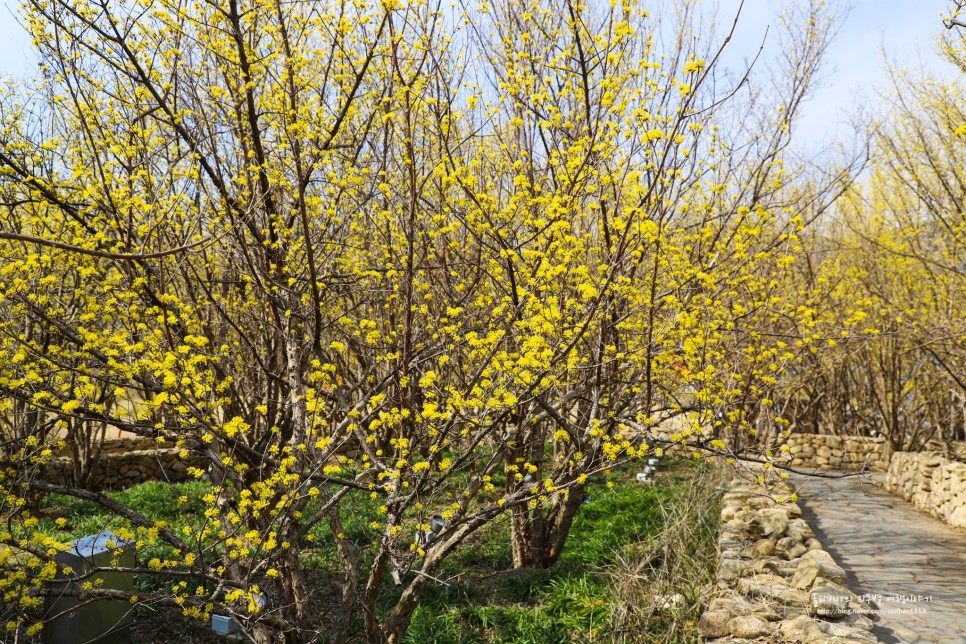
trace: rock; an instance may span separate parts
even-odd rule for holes
[[[729,535],[738,535],[745,536],[752,530],[758,528],[748,522],[735,518],[722,525],[722,531]]]
[[[783,637],[782,641],[812,644],[861,644],[878,641],[870,633],[841,624],[831,623],[804,615],[801,615],[781,622],[780,632]]]
[[[654,596],[654,606],[659,610],[670,610],[678,608],[682,606],[686,603],[686,598],[681,593],[674,593],[676,594],[665,595],[661,594]]]
[[[761,516],[759,520],[763,536],[769,536],[774,535],[779,538],[789,530],[789,514],[785,509],[779,508],[773,509],[760,512]]]
[[[750,510],[759,510],[773,506],[774,502],[771,498],[767,496],[756,495],[749,498],[746,502],[746,508]]]
[[[849,609],[849,614],[858,615],[871,615],[872,613],[870,606],[860,598],[849,590],[846,586],[838,584],[833,581],[821,577],[816,579],[814,587],[821,586],[828,586],[836,589],[840,592],[848,594],[850,598]]]
[[[843,592],[834,586],[828,585],[823,585],[814,587],[809,596],[809,615],[816,616],[837,618],[848,614],[849,605],[851,599],[848,592]]]
[[[742,522],[748,522],[754,519],[755,515],[754,511],[747,507],[741,506],[735,506],[735,519]]]
[[[739,580],[737,588],[739,593],[751,597],[758,597],[776,602],[783,605],[808,606],[808,595],[802,591],[789,587],[782,578],[774,575],[764,574],[751,578],[743,578]]]
[[[718,571],[718,578],[725,581],[734,581],[740,578],[747,567],[743,562],[737,559],[722,559],[719,564]]]
[[[815,537],[807,523],[802,518],[796,518],[791,520],[790,520],[788,529],[786,535],[804,542],[809,539]]]
[[[724,506],[742,507],[747,505],[752,496],[750,493],[735,491],[725,492],[722,498],[722,502]],[[736,482],[732,481],[731,485],[734,486]]]
[[[874,625],[873,621],[866,615],[854,613],[850,613],[843,618],[843,622],[847,625],[853,628],[865,631],[872,632]]]
[[[741,558],[741,551],[743,548],[739,546],[731,545],[733,546],[723,547],[720,554],[720,557],[722,560],[727,559],[733,559],[737,560]]]
[[[776,549],[776,545],[774,541],[770,539],[761,539],[752,546],[752,557],[759,558],[773,555]]]
[[[835,561],[830,554],[822,550],[810,550],[802,555],[802,560],[797,567],[801,571],[802,579],[799,579],[799,572],[795,571],[795,577],[792,581],[792,586],[803,589],[808,586],[801,586],[799,582],[812,573],[808,570],[815,566],[815,575],[811,577],[812,582],[817,577],[823,577],[838,584],[844,584],[848,583],[844,570]]]
[[[952,526],[957,527],[966,527],[966,506],[961,506],[952,511],[947,522]]]
[[[781,585],[787,587],[787,583],[780,577],[775,574],[759,574],[743,579],[742,582],[749,588],[759,585]],[[739,584],[738,592],[743,595],[748,596],[753,596],[752,593],[746,592]]]
[[[785,553],[786,557],[790,560],[799,558],[808,552],[808,548],[802,543],[798,543]]]
[[[783,617],[779,613],[769,609],[770,610],[764,610],[760,612],[756,612],[753,616],[765,621],[770,622],[780,622]]]
[[[801,615],[794,618],[783,621],[779,629],[781,634],[786,640],[791,642],[804,641],[807,637],[815,635],[822,635],[826,633],[828,628],[828,624],[805,615]]]
[[[746,524],[733,520],[722,526],[719,535],[719,543],[721,543],[726,547],[739,547],[743,545],[747,538],[744,530]]]
[[[734,617],[751,615],[755,615],[767,621],[776,621],[781,617],[764,602],[752,602],[739,595],[730,595],[713,599],[708,606],[708,612],[724,612]]]
[[[827,634],[832,637],[823,641],[829,644],[855,644],[871,642],[877,644],[878,640],[872,633],[844,625],[840,623],[829,623]]]
[[[790,503],[782,504],[782,508],[785,509],[790,518],[802,519],[802,511],[800,506],[796,503]]]
[[[708,639],[728,636],[730,634],[729,623],[732,618],[729,613],[722,611],[706,611],[699,620],[697,627],[700,635],[704,638]]]
[[[802,590],[809,590],[815,581],[821,574],[821,567],[813,561],[803,560],[798,566],[791,582],[792,587]]]
[[[815,580],[810,598],[809,613],[824,616],[870,616],[872,612],[868,604],[863,601],[846,587],[820,577]],[[837,610],[830,606],[831,612],[827,614],[819,612],[819,607],[816,603],[816,593],[819,597],[817,601],[821,601],[823,597],[830,598],[834,595],[837,599],[828,599],[829,602],[837,602],[837,605],[842,603],[842,596],[847,598],[844,609]]]
[[[824,550],[819,550],[815,551],[811,551],[802,556],[803,561],[812,561],[820,565],[830,567],[838,567],[831,555]]]
[[[733,595],[718,597],[710,601],[707,608],[707,612],[726,612],[734,616],[747,615],[752,614],[757,610],[760,605],[757,605],[740,596]]]
[[[738,616],[731,619],[728,626],[731,635],[738,638],[752,639],[769,635],[776,629],[768,622],[753,615]]]
[[[763,573],[776,575],[785,580],[789,580],[793,577],[797,567],[797,563],[788,562],[770,556],[768,559],[757,562],[753,569],[757,573]]]
[[[799,535],[797,536],[790,536],[784,537],[778,540],[776,544],[777,548],[782,551],[787,551],[797,544],[801,544],[802,540]]]

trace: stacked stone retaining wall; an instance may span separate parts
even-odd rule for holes
[[[716,642],[801,642],[805,644],[860,644],[878,641],[873,637],[869,606],[846,588],[846,575],[814,536],[796,503],[777,503],[777,494],[790,495],[790,489],[782,483],[770,489],[770,497],[755,482],[737,477],[726,487],[721,514],[722,526],[719,537],[718,596],[712,599],[699,621],[698,629],[705,640]]]
[[[878,471],[886,471],[888,464],[883,455],[884,439],[874,438],[820,434],[793,434],[787,439],[788,451],[788,464],[794,467],[818,469],[847,470],[860,470],[866,468]]]
[[[940,453],[914,452],[896,452],[892,456],[883,487],[888,491],[910,502],[916,507],[937,517],[954,527],[966,527],[966,464],[950,460]]]
[[[920,449],[914,450],[920,452],[937,452],[952,460],[966,461],[966,443],[959,441],[952,441],[930,440]]]
[[[209,461],[189,450],[186,458],[181,458],[182,449],[169,447],[172,443],[158,443],[155,439],[140,437],[127,437],[103,442],[94,461],[94,469],[84,487],[96,491],[106,489],[118,489],[149,481],[161,481],[178,482],[194,478],[187,470],[192,467],[206,469]],[[73,473],[74,463],[70,446],[57,450],[45,466],[45,480],[57,484],[73,484],[74,477]],[[361,454],[358,445],[347,440],[338,453],[349,458],[358,458]]]
[[[208,466],[206,460],[190,451],[186,460],[181,458],[181,448],[155,449],[142,449],[135,451],[117,451],[113,449],[104,451],[95,462],[94,467],[84,487],[91,490],[117,489],[153,480],[177,482],[193,478],[188,472],[189,467],[204,468]],[[72,484],[74,461],[68,457],[53,457],[46,463],[44,479],[56,484]]]
[[[887,469],[888,463],[885,453],[885,440],[881,438],[824,434],[805,434],[793,433],[784,441],[789,450],[776,452],[775,457],[776,462],[798,468],[818,470],[842,470],[857,471],[866,469],[883,472]],[[663,445],[664,452],[671,456],[686,458],[696,454],[700,454],[702,450],[678,444]],[[657,435],[666,441],[671,439],[670,429],[679,430],[683,425],[670,423]],[[710,441],[711,435],[702,437]]]

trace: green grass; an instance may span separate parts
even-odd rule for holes
[[[204,509],[202,498],[210,489],[210,484],[199,481],[172,483],[152,481],[121,490],[107,492],[109,497],[154,520],[160,520],[181,525],[185,522],[201,516]],[[69,539],[83,535],[92,534],[121,524],[111,512],[98,504],[64,495],[53,494],[46,497],[42,503],[44,517],[43,526],[52,536]],[[67,518],[69,522],[63,529],[57,528],[53,521],[57,517]],[[187,502],[182,505],[178,503],[179,497],[187,497]]]
[[[405,641],[412,643],[451,643],[496,642],[516,644],[581,641],[590,642],[699,642],[694,623],[701,593],[713,579],[718,508],[706,465],[683,461],[661,474],[659,484],[644,487],[634,481],[630,470],[614,473],[612,489],[603,482],[588,487],[589,502],[581,507],[561,558],[552,570],[507,571],[511,561],[506,523],[495,524],[476,536],[472,545],[443,563],[440,579],[461,575],[459,584],[430,586],[415,614]],[[667,611],[653,605],[653,595],[681,594],[686,601]]]
[[[558,564],[551,570],[512,570],[508,515],[485,527],[441,564],[436,576],[445,582],[428,585],[414,615],[405,641],[412,643],[506,643],[590,641],[635,642],[697,642],[694,623],[703,585],[709,584],[713,573],[718,512],[706,464],[678,461],[660,473],[657,485],[643,486],[634,481],[632,468],[615,472],[590,485]],[[111,497],[155,520],[168,521],[173,529],[200,525],[210,483],[196,481],[176,484],[152,482],[109,493]],[[41,530],[63,541],[117,527],[123,523],[98,505],[66,496],[52,495],[44,500]],[[136,642],[175,637],[184,642],[204,641],[210,634],[206,626],[163,611],[139,608]],[[363,546],[372,542],[374,532],[368,523],[377,518],[379,501],[362,494],[347,497],[342,522],[348,540]],[[305,549],[302,561],[324,581],[340,574],[328,524],[322,521],[313,531],[318,546]],[[653,596],[680,592],[687,600],[671,611],[653,608]],[[386,579],[381,610],[388,613],[400,592]],[[138,551],[142,562],[155,555],[163,558],[168,545],[158,544]],[[355,641],[365,641],[358,610],[352,632]],[[158,581],[138,578],[137,587],[150,591]],[[54,521],[60,516],[69,520],[62,529]]]

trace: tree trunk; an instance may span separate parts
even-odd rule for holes
[[[348,633],[356,598],[356,593],[359,587],[359,580],[362,576],[362,548],[349,543],[344,539],[339,539],[339,552],[342,556],[342,567],[345,572],[345,578],[342,584],[342,608],[332,627],[332,631],[329,635],[329,641],[333,644],[338,644],[345,641]],[[332,534],[339,534],[337,531]]]
[[[372,565],[366,587],[363,606],[365,627],[368,643],[373,644],[383,644],[387,642],[387,637],[379,622],[376,612],[380,586],[389,558],[389,553],[384,545],[377,555]]]
[[[531,529],[528,509],[522,505],[512,510],[511,527],[511,544],[513,567],[519,569],[529,567],[532,556]]]
[[[286,620],[295,626],[294,630],[285,636],[288,642],[297,642],[302,640],[300,631],[307,625],[307,611],[309,607],[309,596],[305,585],[301,562],[298,558],[298,552],[294,549],[289,549],[282,572],[281,584],[285,603],[283,615]]]
[[[389,644],[398,644],[402,642],[410,624],[420,596],[428,580],[426,576],[416,576],[403,593],[386,623],[385,630]]]
[[[585,497],[584,486],[574,486],[565,500],[560,498],[546,515],[538,508],[530,511],[523,507],[514,510],[511,525],[511,546],[514,568],[534,568],[547,569],[554,565],[561,554],[577,513]]]

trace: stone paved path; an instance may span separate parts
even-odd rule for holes
[[[953,528],[917,510],[909,503],[859,479],[823,479],[796,477],[793,482],[801,488],[799,501],[808,522],[826,549],[847,572],[851,589],[877,609],[875,634],[882,642],[908,644],[932,642],[956,642],[966,644],[966,531]]]

